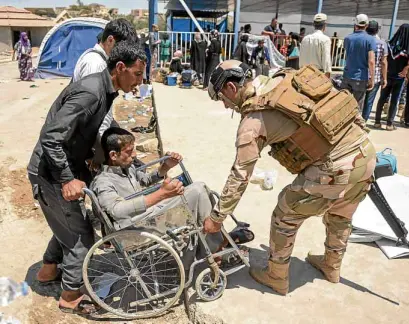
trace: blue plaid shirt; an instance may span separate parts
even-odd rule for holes
[[[375,36],[376,40],[376,47],[377,47],[375,55],[375,70],[374,83],[376,84],[382,81],[382,61],[384,57],[388,55],[387,46],[386,42],[382,40]]]

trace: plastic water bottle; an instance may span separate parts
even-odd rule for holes
[[[21,296],[25,296],[27,295],[29,290],[28,286],[26,282],[18,283],[17,283],[10,279],[5,277],[1,277],[0,280],[0,306],[4,307],[8,305],[12,302],[18,297]]]
[[[20,324],[22,323],[18,320],[11,317],[6,318],[8,319],[3,318],[3,314],[1,312],[0,315],[0,324]]]

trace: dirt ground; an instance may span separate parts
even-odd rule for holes
[[[9,277],[18,282],[26,280],[32,290],[29,295],[18,299],[8,307],[0,308],[0,314],[4,312],[4,318],[12,316],[24,323],[43,324],[56,323],[73,324],[99,322],[110,323],[123,323],[125,321],[107,317],[87,320],[74,315],[64,315],[57,309],[57,302],[60,291],[59,285],[40,287],[35,280],[35,275],[41,265],[42,255],[51,236],[51,232],[38,205],[34,202],[26,172],[26,167],[50,106],[64,87],[69,83],[69,79],[39,80],[32,82],[19,82],[17,64],[13,62],[0,65],[0,233],[2,248],[0,255],[0,277]],[[116,101],[115,117],[121,126],[130,130],[136,126],[148,126],[152,113],[152,101],[139,102],[135,99],[124,100],[121,94]],[[158,324],[167,323],[185,324],[189,322],[182,305],[174,308],[162,318],[134,322]],[[223,323],[218,319],[205,315],[199,311],[194,311],[196,323]],[[158,158],[158,152],[154,153],[138,152],[138,158],[145,163]],[[155,137],[155,133],[134,133],[139,142]]]

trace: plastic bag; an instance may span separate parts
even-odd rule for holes
[[[256,168],[255,169],[250,180],[250,182],[255,184],[259,184],[263,190],[272,190],[277,181],[278,175],[278,171],[274,169],[272,170],[266,171]]]

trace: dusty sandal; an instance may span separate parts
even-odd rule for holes
[[[222,256],[221,261],[219,265],[222,270],[224,270],[232,268],[243,263],[243,262],[240,256],[235,252],[230,253]],[[239,246],[239,253],[241,253],[242,257],[249,259],[249,248],[245,246]]]
[[[81,315],[91,315],[97,313],[100,309],[101,308],[91,301],[89,300],[83,299],[73,308],[66,307],[59,305],[59,308],[62,312],[70,314]]]

